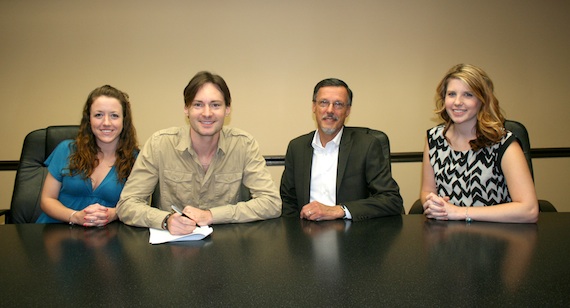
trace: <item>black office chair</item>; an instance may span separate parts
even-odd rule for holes
[[[527,130],[523,124],[519,122],[511,120],[505,120],[504,124],[505,128],[513,133],[518,139],[528,164],[532,176],[534,180],[534,178],[532,162],[530,150],[531,150],[529,135]],[[540,212],[557,212],[557,211],[553,204],[546,200],[542,200],[538,199],[539,207]],[[423,214],[423,207],[420,200],[419,199],[414,202],[408,214]]]
[[[531,155],[530,150],[531,152],[530,140],[528,132],[523,124],[519,122],[511,120],[505,120],[504,124],[506,129],[512,132],[517,138],[520,142],[521,146],[529,167],[533,181],[534,179],[534,175],[532,162]],[[557,212],[557,211],[553,204],[546,200],[540,199],[538,200],[539,206],[539,211],[544,212]]]
[[[44,180],[47,174],[47,169],[43,164],[46,159],[60,142],[67,139],[75,139],[79,129],[79,125],[70,125],[66,126],[52,126],[30,132],[25,138],[22,149],[19,165],[17,169],[10,209],[1,214],[5,214],[5,223],[34,223],[41,214],[40,201]]]

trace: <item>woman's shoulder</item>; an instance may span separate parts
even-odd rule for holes
[[[428,136],[437,137],[442,136],[445,126],[444,124],[439,124],[441,125],[438,125],[429,129],[428,130],[427,132]]]
[[[67,139],[60,142],[53,151],[52,153],[69,153],[73,151],[75,142],[73,139]]]
[[[64,140],[57,145],[56,147],[48,157],[45,162],[44,162],[46,166],[48,166],[53,162],[59,162],[59,164],[63,164],[63,163],[67,162],[68,159],[74,148],[74,140],[70,139],[66,140]]]
[[[505,133],[501,139],[500,143],[501,142],[503,144],[507,142],[509,140],[514,138],[515,139],[519,139],[515,137],[517,136],[513,134],[514,133],[508,130],[505,130]]]

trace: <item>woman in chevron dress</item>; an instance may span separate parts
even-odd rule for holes
[[[436,113],[443,123],[427,131],[427,138],[423,156],[421,192],[420,196],[426,217],[439,220],[465,220],[469,222],[473,220],[498,222],[535,223],[538,218],[538,203],[532,177],[521,147],[515,136],[504,128],[504,117],[499,107],[499,103],[494,94],[494,87],[492,81],[482,69],[468,64],[458,64],[448,71],[437,87],[436,92]]]

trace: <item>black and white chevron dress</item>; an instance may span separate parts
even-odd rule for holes
[[[481,149],[476,152],[472,150],[464,151],[456,151],[452,149],[443,134],[444,126],[440,125],[427,131],[430,163],[434,169],[437,191],[438,195],[450,197],[450,203],[461,206],[484,206],[512,202],[501,167],[501,160],[506,149],[515,138],[510,131],[497,143],[492,146]]]

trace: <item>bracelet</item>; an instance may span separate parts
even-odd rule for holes
[[[465,221],[469,223],[473,222],[472,221],[472,219],[473,218],[469,217],[468,212],[469,207],[467,205],[466,207],[466,212],[465,217],[466,215]]]
[[[74,222],[73,224],[72,219],[73,215],[77,213],[77,211],[73,211],[69,217],[69,223],[70,225],[74,225]]]

